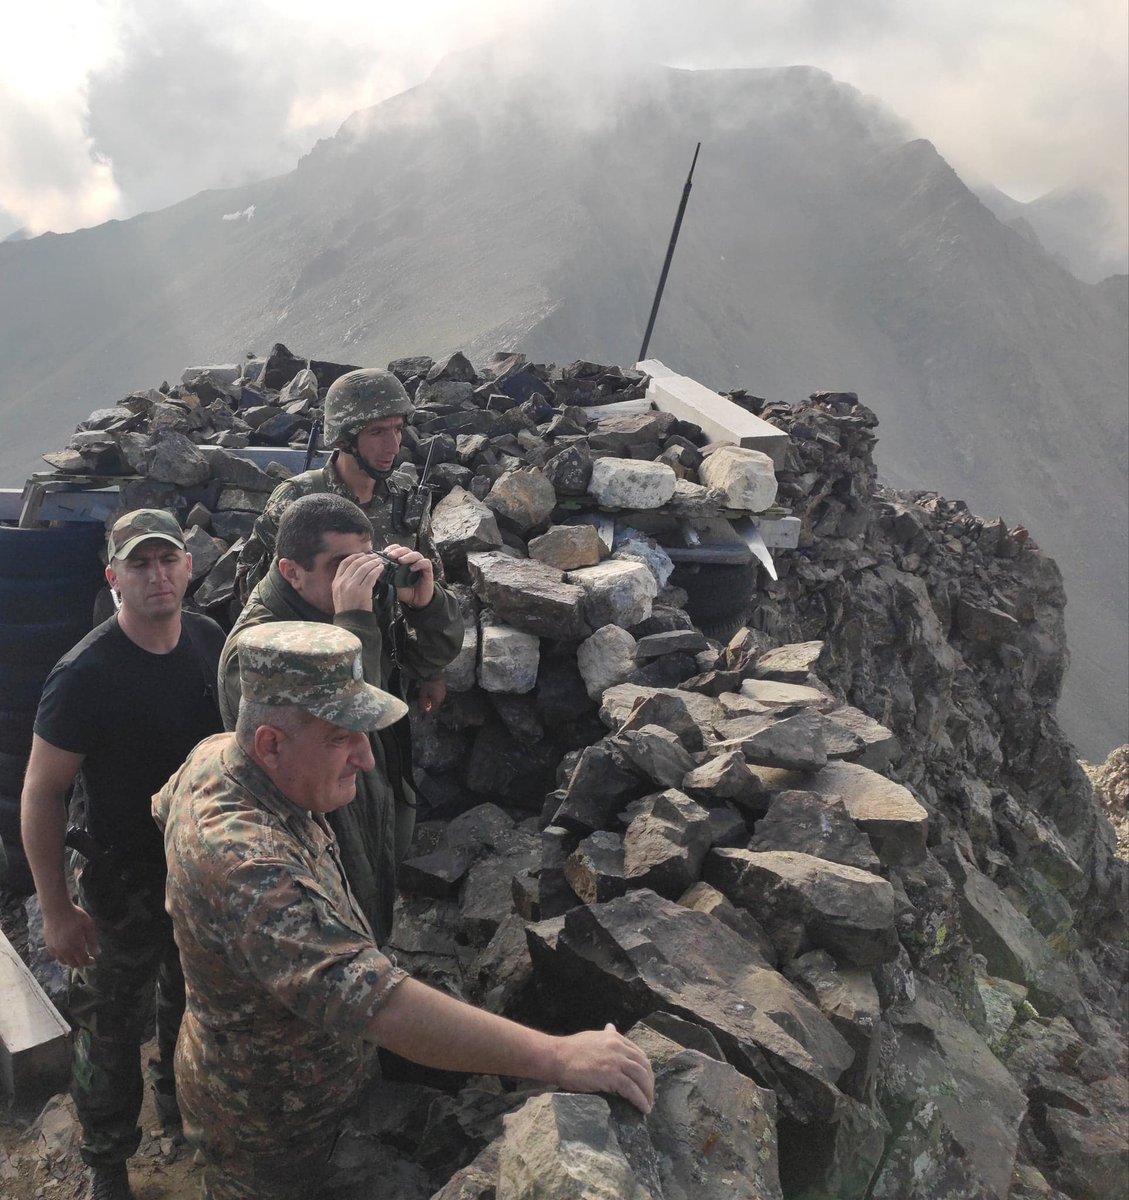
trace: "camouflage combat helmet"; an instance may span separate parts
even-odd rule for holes
[[[410,416],[415,410],[411,400],[400,381],[392,372],[377,368],[367,368],[351,371],[341,376],[330,385],[325,398],[323,424],[323,442],[327,447],[352,440],[371,422],[394,415]]]
[[[285,621],[249,628],[239,641],[239,668],[242,699],[274,706],[295,706],[340,727],[356,731],[376,731],[392,724],[407,714],[407,706],[396,697],[363,681],[361,641],[351,632],[336,626],[322,623]]]

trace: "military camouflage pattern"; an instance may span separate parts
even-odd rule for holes
[[[335,451],[324,467],[295,475],[275,488],[241,550],[236,577],[236,592],[240,603],[246,603],[252,589],[265,575],[273,558],[279,522],[283,513],[290,503],[304,495],[326,493],[339,495],[358,505],[373,525],[373,545],[378,548],[396,544],[419,550],[434,562],[436,580],[442,580],[442,567],[431,536],[429,512],[424,512],[417,528],[406,516],[407,503],[414,487],[414,478],[405,472],[394,471],[388,479],[376,484],[372,499],[366,504],[361,502],[343,481],[336,467],[339,452]]]
[[[415,408],[403,385],[392,372],[377,368],[365,368],[346,373],[332,383],[326,393],[323,421],[323,444],[330,448],[357,435],[371,422],[400,414],[406,418],[414,413]]]
[[[405,716],[408,708],[402,700],[365,682],[360,641],[356,636],[337,626],[310,622],[281,622],[248,630],[241,640],[239,661],[241,694],[244,699],[275,706],[296,706],[339,727],[357,731],[372,732],[386,727]]]
[[[97,921],[99,952],[93,963],[71,972],[68,1006],[77,1030],[74,1037],[72,1094],[84,1133],[81,1156],[88,1165],[108,1165],[123,1162],[136,1151],[142,1133],[137,1123],[142,1101],[141,1047],[154,1014],[154,978],[156,982],[155,1010],[158,1054],[149,1064],[149,1080],[159,1094],[174,1095],[174,1051],[184,1006],[184,983],[170,920],[163,907],[163,891],[159,888],[129,893],[127,912],[116,922]],[[78,904],[90,909],[82,890],[81,865],[78,870]]]
[[[183,550],[186,546],[183,532],[176,518],[166,510],[148,509],[138,509],[123,515],[112,526],[107,545],[107,558],[111,561],[116,558],[125,558],[137,545],[146,540],[157,539],[169,542]]]
[[[187,1006],[176,1056],[177,1086],[187,1137],[204,1152],[206,1188],[214,1200],[286,1200],[317,1195],[338,1129],[377,1069],[373,1030],[376,1015],[406,974],[381,953],[343,875],[335,841],[324,820],[293,805],[226,733],[203,740],[153,801],[154,818],[163,830],[168,866],[167,901],[185,974]]]

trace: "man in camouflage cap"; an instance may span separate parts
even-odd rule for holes
[[[431,538],[426,493],[415,494],[413,477],[395,469],[406,421],[416,410],[402,383],[390,370],[366,368],[347,372],[329,386],[324,400],[323,444],[334,449],[326,466],[296,475],[276,487],[240,553],[235,589],[240,602],[246,604],[254,586],[266,575],[272,559],[281,515],[292,501],[304,494],[331,492],[357,504],[372,521],[375,546],[401,545],[420,550],[437,565],[438,557]],[[426,713],[441,705],[447,690],[440,671],[418,682],[419,704]]]
[[[202,742],[152,802],[169,866],[168,903],[184,965],[188,1005],[176,1059],[186,1134],[203,1152],[206,1196],[214,1200],[308,1200],[350,1185],[388,1162],[356,1132],[349,1140],[349,1165],[334,1163],[334,1146],[355,1107],[377,1076],[377,1045],[422,1064],[468,1073],[498,1073],[544,1081],[570,1090],[615,1092],[648,1112],[653,1099],[653,1074],[644,1053],[612,1028],[556,1038],[473,1008],[410,978],[381,952],[346,882],[325,815],[350,801],[356,775],[372,764],[367,732],[397,719],[403,703],[363,682],[359,640],[335,626],[294,622],[249,629],[240,648],[242,702],[235,731]]]
[[[214,681],[224,634],[215,621],[180,608],[191,578],[191,562],[177,518],[164,510],[142,509],[126,513],[113,524],[108,540],[106,577],[120,608],[62,657],[43,686],[21,801],[23,838],[43,912],[46,949],[62,964],[72,968],[68,1008],[76,1026],[72,1091],[83,1131],[82,1158],[90,1166],[93,1200],[124,1200],[131,1195],[126,1160],[137,1150],[143,1087],[140,1049],[155,1009],[158,1052],[150,1067],[159,1118],[170,1135],[179,1131],[172,1058],[183,1008],[183,977],[164,902],[165,862],[160,838],[150,819],[151,796],[182,763],[195,742],[221,729]],[[85,799],[85,842],[72,897],[64,867],[66,796],[77,778]]]
[[[396,374],[378,367],[365,367],[336,378],[325,393],[322,442],[333,450],[325,466],[293,476],[275,488],[240,552],[234,591],[243,605],[269,569],[282,514],[293,501],[314,492],[331,492],[359,505],[373,525],[373,546],[403,546],[424,552],[438,570],[439,558],[432,538],[426,491],[416,492],[414,476],[396,468],[405,423],[416,409]],[[441,705],[447,693],[441,670],[417,683],[420,707],[427,714]]]

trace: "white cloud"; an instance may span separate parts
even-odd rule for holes
[[[317,137],[331,133],[351,113],[418,83],[448,54],[502,36],[512,41],[512,62],[546,64],[555,104],[592,103],[583,71],[552,71],[570,44],[595,70],[640,59],[690,67],[812,64],[881,98],[964,172],[1027,198],[1065,183],[1095,185],[1126,213],[1126,0],[945,0],[793,0],[557,0],[544,2],[427,0],[397,6],[349,0],[249,0],[238,6],[222,0],[59,0],[7,18],[0,60],[0,209],[36,228],[64,229],[169,203],[205,187],[225,186],[288,170]]]

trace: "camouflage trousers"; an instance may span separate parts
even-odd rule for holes
[[[155,1017],[158,1054],[149,1063],[150,1080],[158,1093],[175,1096],[173,1065],[175,1046],[185,1003],[184,981],[170,919],[164,910],[164,889],[129,893],[125,915],[113,922],[96,919],[99,950],[93,965],[71,971],[69,1009],[76,1028],[73,1053],[72,1094],[83,1130],[82,1159],[91,1166],[123,1162],[136,1151],[142,1133],[138,1124],[143,1095],[141,1051]],[[78,903],[85,908],[80,880]]]
[[[210,1156],[206,1150],[202,1200],[376,1200],[380,1197],[396,1198],[407,1190],[399,1185],[398,1172],[404,1170],[400,1156],[379,1141],[376,1132],[384,1130],[382,1084],[377,1070],[343,1125],[322,1141],[311,1141],[298,1147],[293,1144],[281,1144],[276,1153],[266,1154],[230,1143],[222,1152],[215,1146]],[[193,1130],[185,1127],[191,1142]],[[415,1173],[414,1165],[405,1169]]]

